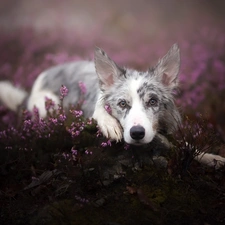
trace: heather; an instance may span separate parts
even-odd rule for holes
[[[80,106],[85,100],[81,95],[86,91],[84,83],[79,85],[81,96],[79,104],[68,108],[63,108],[63,102],[69,91],[64,85],[59,91],[60,103],[53,109],[54,104],[50,99],[46,99],[47,119],[40,118],[36,108],[31,112],[21,109],[19,114],[11,112],[0,104],[0,224],[7,224],[217,224],[223,224],[225,220],[225,185],[224,168],[216,169],[205,166],[193,161],[196,150],[215,153],[225,156],[224,144],[225,138],[224,100],[225,96],[225,48],[224,17],[220,10],[225,5],[218,2],[200,1],[183,5],[171,0],[171,5],[166,1],[146,3],[145,1],[127,3],[128,1],[113,4],[108,1],[103,4],[101,0],[91,7],[87,4],[76,1],[68,5],[56,0],[46,4],[46,8],[56,10],[47,12],[36,0],[33,7],[25,0],[20,2],[25,9],[19,7],[20,18],[14,10],[9,11],[9,17],[1,15],[0,53],[0,80],[11,80],[16,86],[20,86],[29,91],[38,74],[51,66],[61,63],[85,59],[93,59],[93,52],[95,45],[103,48],[118,64],[142,70],[154,65],[167,51],[173,43],[178,43],[181,50],[180,88],[176,94],[176,102],[184,119],[176,134],[156,139],[146,147],[133,147],[123,143],[115,143],[103,137],[94,120],[84,118]],[[104,10],[100,14],[98,10],[101,6]],[[12,21],[17,16],[22,20]],[[5,22],[4,18],[9,19],[9,25]],[[5,8],[11,3],[4,3]],[[39,15],[34,9],[39,8]],[[88,9],[81,12],[77,9]],[[125,13],[124,7],[130,12]],[[44,13],[51,16],[46,18]],[[26,7],[31,10],[26,12]]]

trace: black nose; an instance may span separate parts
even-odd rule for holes
[[[132,138],[133,139],[138,140],[142,139],[145,135],[145,129],[141,126],[133,126],[130,130],[130,135]]]

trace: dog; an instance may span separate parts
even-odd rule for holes
[[[41,73],[36,80],[33,85],[30,95],[23,90],[14,87],[10,82],[4,81],[0,82],[0,100],[10,109],[16,111],[22,102],[26,102],[26,108],[31,111],[34,106],[38,108],[40,117],[46,117],[45,102],[46,98],[54,100],[55,105],[60,104],[59,91],[61,85],[67,86],[69,92],[63,102],[64,107],[77,104],[80,97],[79,82],[81,82],[86,86],[85,101],[82,105],[82,109],[85,117],[91,117],[97,121],[98,126],[105,137],[117,141],[124,139],[126,143],[137,146],[151,143],[157,134],[169,134],[174,132],[181,122],[181,116],[174,102],[174,90],[178,89],[179,81],[178,76],[180,65],[180,51],[178,45],[174,44],[163,58],[152,68],[144,72],[118,66],[102,49],[96,47],[95,52],[94,61],[79,61],[56,66]],[[210,166],[214,160],[219,160],[225,163],[225,159],[219,156],[212,157],[212,154],[203,154],[195,159],[203,163],[210,161]]]

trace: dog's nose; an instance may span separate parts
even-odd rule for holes
[[[142,139],[145,135],[145,129],[141,126],[133,126],[130,130],[130,135],[132,138],[133,139],[138,140]]]

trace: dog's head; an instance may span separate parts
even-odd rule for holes
[[[103,50],[96,48],[95,55],[95,61],[96,71],[99,78],[100,88],[103,94],[104,101],[106,105],[110,106],[111,110],[111,115],[119,121],[123,129],[123,136],[126,143],[137,145],[150,143],[158,132],[172,132],[180,120],[180,116],[174,104],[173,97],[173,91],[178,85],[178,75],[180,64],[180,56],[178,47],[175,43],[171,48],[167,54],[162,58],[154,68],[152,68],[145,72],[140,72],[133,70],[119,67],[114,61],[109,58]]]

